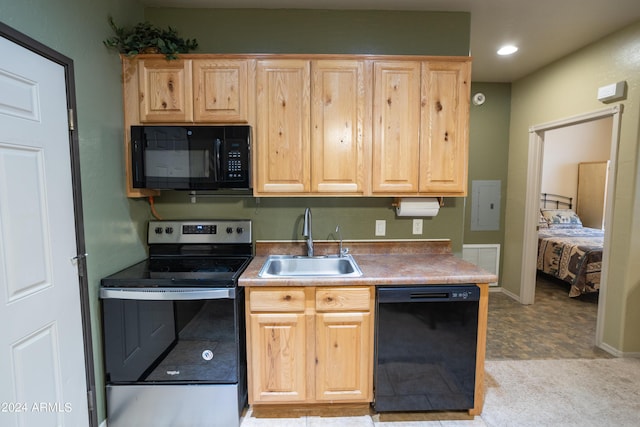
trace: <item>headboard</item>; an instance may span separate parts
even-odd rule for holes
[[[570,197],[549,193],[541,193],[541,201],[543,209],[549,208],[553,208],[557,209],[564,208],[572,209],[572,197]]]

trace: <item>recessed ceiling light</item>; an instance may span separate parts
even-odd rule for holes
[[[510,55],[518,51],[518,47],[511,45],[508,45],[501,47],[497,52],[498,55]]]

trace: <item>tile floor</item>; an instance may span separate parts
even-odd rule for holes
[[[597,295],[588,295],[576,298],[568,298],[568,288],[561,283],[540,275],[537,284],[535,305],[523,306],[502,293],[490,292],[487,343],[487,360],[561,359],[572,358],[610,358],[609,354],[593,346],[597,308]],[[256,416],[250,407],[242,417],[241,427],[438,427],[483,427],[487,425],[480,416],[471,417],[465,413],[387,414],[378,414],[372,413],[345,417],[316,415],[267,417]]]
[[[380,414],[352,416],[347,417],[314,415],[291,418],[258,418],[253,416],[250,408],[245,414],[241,423],[241,427],[439,427],[485,427],[486,425],[480,417],[469,417],[465,412],[458,415],[449,413],[445,416],[439,416],[446,419],[438,420],[438,414],[427,414],[421,417],[420,415],[403,417],[399,416],[384,416]]]

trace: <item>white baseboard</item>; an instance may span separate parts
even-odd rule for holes
[[[107,427],[107,419],[106,419],[101,423],[100,423],[99,427]]]
[[[601,343],[598,347],[606,351],[612,355],[619,358],[640,358],[640,353],[638,352],[624,352],[617,349],[605,343]]]
[[[517,295],[509,291],[504,288],[500,288],[501,292],[518,302],[521,303],[520,297]]]

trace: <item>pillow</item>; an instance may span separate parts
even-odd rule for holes
[[[544,228],[550,228],[546,219],[542,214],[542,212],[539,212],[539,216],[538,227],[539,229]]]
[[[549,228],[578,228],[582,227],[582,223],[579,217],[573,210],[569,209],[544,209],[540,211],[542,215],[548,223]]]

